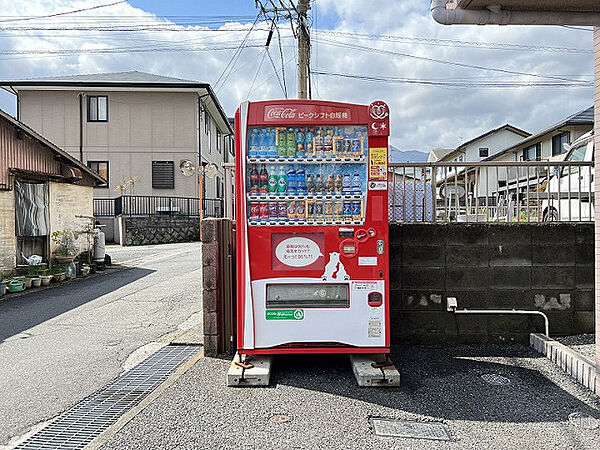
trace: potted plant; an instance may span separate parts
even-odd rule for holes
[[[28,274],[27,272],[26,278],[30,280],[31,287],[40,287],[41,283],[41,279],[39,275],[40,266],[34,265],[30,265],[28,269]]]
[[[48,286],[53,278],[53,275],[51,274],[45,273],[40,276],[41,281],[41,285],[46,286]]]
[[[58,264],[62,265],[71,263],[76,256],[75,236],[73,232],[68,230],[60,230],[52,232],[51,236],[51,241],[55,244],[56,248],[54,252],[54,257]]]
[[[65,281],[64,280],[66,277],[65,268],[66,267],[60,264],[56,264],[51,267],[50,272],[52,275],[55,282]]]

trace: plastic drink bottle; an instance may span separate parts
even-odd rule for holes
[[[332,129],[328,129],[325,134],[323,138],[323,149],[324,157],[332,157],[333,153],[333,131]]]
[[[287,156],[290,157],[295,157],[296,155],[296,135],[293,128],[289,128],[286,135]],[[288,181],[289,183],[289,178]]]
[[[278,128],[276,131],[276,138],[277,156],[279,157],[283,157],[287,156],[287,144],[285,128]]]
[[[260,173],[259,176],[259,192],[262,193],[268,193],[268,180],[269,176],[265,164],[262,164],[262,168]]]
[[[303,167],[304,166],[299,166],[297,170],[296,171],[296,189],[299,195],[300,194],[305,194],[306,192],[306,180],[305,171]]]
[[[313,147],[314,129],[307,129],[304,135],[304,145],[305,155],[309,155],[312,156],[313,154]]]
[[[318,159],[319,158],[323,157],[323,132],[320,128],[316,131],[315,138],[315,155]]]
[[[315,192],[318,194],[320,194],[324,192],[325,186],[322,174],[317,174],[315,181]]]
[[[361,181],[361,179],[359,173],[354,173],[352,180],[352,191],[357,194],[360,194],[362,190]]]
[[[259,191],[259,176],[256,164],[253,164],[252,167],[250,174],[250,193],[258,193]]]
[[[351,193],[352,191],[352,180],[350,174],[347,173],[343,175],[343,188],[342,186],[343,193]]]
[[[338,173],[338,174],[335,175],[335,180],[334,184],[335,188],[335,193],[342,193],[343,191],[343,179],[342,175]]]
[[[287,171],[287,192],[290,194],[295,194],[296,192],[296,173],[294,168],[293,165],[290,165]]]
[[[249,136],[249,140],[248,147],[249,147],[248,152],[249,157],[257,157],[258,155],[258,145],[257,141],[258,135],[258,129],[254,128],[251,132]]]
[[[307,193],[314,193],[315,191],[315,184],[314,175],[312,174],[307,174],[306,177],[306,189]]]
[[[285,170],[282,166],[279,171],[278,180],[278,191],[279,193],[283,193],[287,192],[287,175]]]
[[[263,128],[260,134],[259,143],[259,157],[264,158],[268,157],[268,138],[267,129]]]
[[[274,128],[270,128],[268,131],[268,157],[271,158],[277,157],[276,137]]]
[[[276,193],[278,189],[278,177],[276,173],[275,172],[275,167],[271,166],[268,179],[268,189],[269,193]]]
[[[299,128],[296,133],[296,157],[303,158],[305,157],[305,135],[304,130],[303,128]]]

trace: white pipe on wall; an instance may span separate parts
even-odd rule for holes
[[[600,13],[570,12],[521,11],[513,11],[503,10],[500,5],[490,5],[486,10],[446,9],[447,0],[431,0],[430,7],[432,17],[439,23],[445,25],[460,24],[483,25],[559,25],[585,26],[600,26]]]

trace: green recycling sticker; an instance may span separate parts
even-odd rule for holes
[[[301,309],[275,309],[273,310],[266,310],[266,320],[303,320],[304,316],[304,311]]]

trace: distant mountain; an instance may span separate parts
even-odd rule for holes
[[[389,160],[394,163],[401,162],[426,162],[428,158],[428,153],[423,152],[415,150],[402,151],[390,144],[390,156]]]

